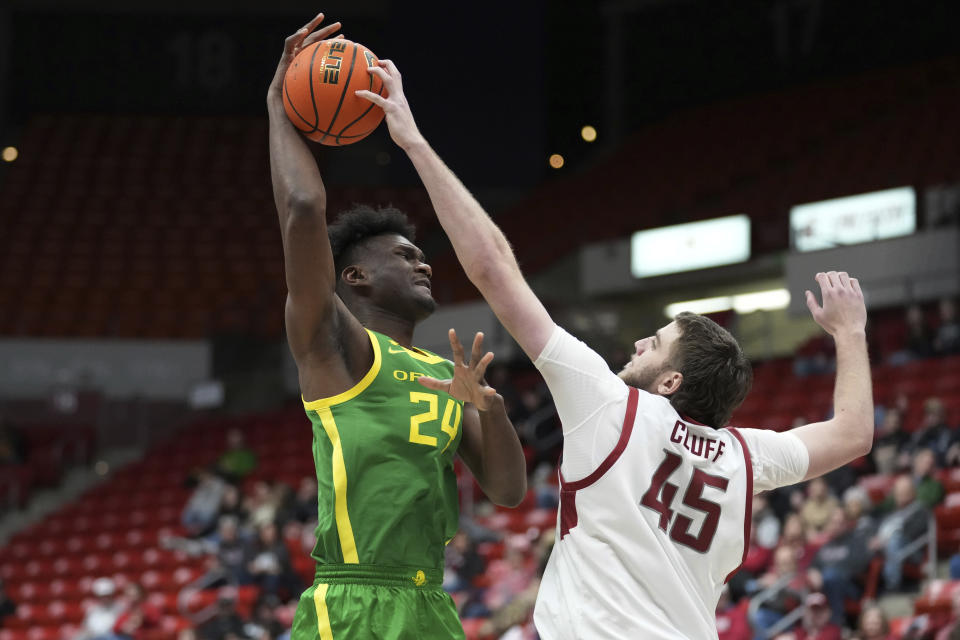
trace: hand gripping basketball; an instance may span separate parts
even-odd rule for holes
[[[320,13],[309,22],[296,32],[285,39],[284,50],[268,91],[268,100],[282,100],[282,91],[283,81],[287,70],[297,54],[305,47],[316,42],[326,39],[342,27],[340,22],[332,23],[315,32],[313,31],[323,22],[324,14]],[[343,38],[342,34],[336,38]]]
[[[359,90],[355,92],[357,96],[365,99],[382,108],[386,115],[387,124],[392,138],[397,145],[406,151],[424,140],[417,127],[409,105],[403,91],[401,74],[394,63],[390,60],[379,60],[376,65],[368,67],[370,74],[380,79],[386,89],[386,96],[380,95],[368,90]]]

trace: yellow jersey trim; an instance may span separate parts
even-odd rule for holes
[[[319,636],[321,640],[333,640],[332,630],[327,606],[325,600],[326,595],[329,584],[318,584],[315,589],[314,596],[314,600],[317,618]]]
[[[324,430],[332,444],[332,470],[335,498],[335,517],[344,563],[351,564],[359,563],[356,544],[349,516],[347,502],[347,476],[339,433],[331,411],[328,406],[317,410]]]
[[[378,374],[381,368],[382,359],[379,342],[370,330],[366,330],[369,338],[371,342],[374,354],[374,360],[371,367],[361,380],[348,390],[334,396],[308,401],[302,398],[303,405],[306,410],[310,411],[332,406],[343,403],[354,398],[362,392],[371,384]]]

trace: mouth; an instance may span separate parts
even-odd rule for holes
[[[425,287],[429,291],[431,291],[431,284],[430,280],[426,279],[422,279],[414,282],[414,286],[421,286]]]

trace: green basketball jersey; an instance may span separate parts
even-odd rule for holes
[[[350,564],[407,566],[441,570],[444,564],[444,547],[457,531],[459,510],[457,488],[453,462],[461,437],[463,404],[446,393],[430,390],[416,382],[421,375],[444,379],[452,377],[453,364],[442,357],[421,350],[404,348],[387,336],[368,330],[375,358],[369,372],[352,388],[336,396],[303,403],[313,428],[313,452],[318,482],[318,511],[317,542],[312,555],[321,564]]]

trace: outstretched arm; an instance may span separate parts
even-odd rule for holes
[[[837,366],[834,396],[834,417],[826,421],[802,426],[792,431],[806,446],[809,453],[809,464],[806,479],[817,477],[868,453],[872,447],[874,420],[871,376],[865,336],[866,310],[858,279],[848,277],[847,272],[817,273],[816,279],[821,288],[823,304],[819,305],[812,291],[806,291],[806,301],[814,320],[834,338],[836,346]]]
[[[267,95],[269,122],[269,146],[272,183],[282,236],[288,293],[286,305],[286,323],[290,348],[298,364],[328,345],[337,307],[335,288],[337,279],[327,233],[325,216],[326,194],[316,162],[306,142],[289,120],[283,106],[283,83],[287,69],[298,52],[313,42],[327,38],[339,29],[340,23],[333,23],[313,33],[323,19],[323,14],[319,14],[309,23],[286,39],[283,53]]]
[[[554,324],[547,311],[525,281],[509,244],[503,234],[472,195],[432,149],[418,130],[403,92],[400,73],[390,60],[379,60],[379,66],[370,68],[370,72],[381,77],[388,91],[388,98],[363,90],[356,93],[384,108],[391,137],[409,156],[427,191],[439,220],[448,236],[469,279],[478,288],[501,322],[531,359],[536,359],[546,345],[554,328]]]

